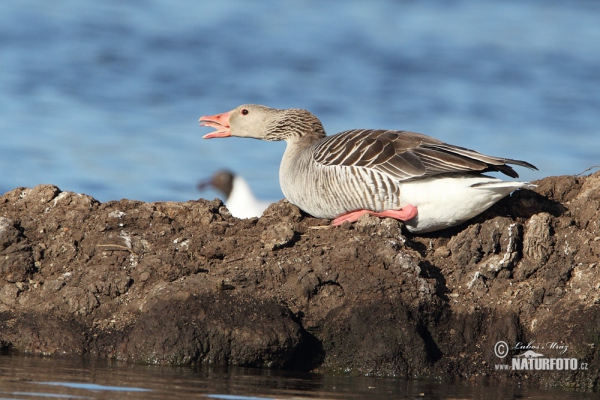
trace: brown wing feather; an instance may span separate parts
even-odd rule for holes
[[[406,131],[372,130],[351,130],[327,137],[316,145],[313,153],[315,161],[324,165],[338,165],[371,168],[394,177],[399,180],[405,180],[418,177],[426,177],[444,173],[459,172],[479,172],[498,171],[515,178],[519,176],[509,164],[519,165],[532,169],[538,169],[531,164],[524,161],[488,156],[472,150],[447,144],[429,136]]]

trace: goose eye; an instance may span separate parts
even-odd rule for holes
[[[241,112],[242,115],[246,115],[250,112],[246,109],[242,109]]]

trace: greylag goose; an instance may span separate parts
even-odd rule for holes
[[[299,109],[276,109],[259,105],[245,104],[225,113],[200,118],[201,125],[217,129],[202,138],[245,137],[273,141],[285,140],[287,144],[281,163],[279,175],[282,192],[290,202],[314,217],[333,219],[332,226],[340,225],[346,221],[353,222],[365,214],[402,220],[409,232],[420,233],[429,232],[457,225],[479,214],[516,189],[534,186],[524,182],[504,181],[481,173],[497,171],[514,178],[519,176],[509,164],[517,165],[533,169],[538,169],[528,162],[484,155],[472,150],[447,144],[429,136],[407,131],[356,129],[327,136],[320,120],[308,111]]]
[[[225,197],[225,205],[234,217],[241,218],[245,218],[260,217],[264,211],[270,204],[269,202],[257,199],[253,193],[249,185],[245,179],[227,170],[219,170],[212,177],[198,184],[198,189],[203,190],[210,185],[222,193]]]

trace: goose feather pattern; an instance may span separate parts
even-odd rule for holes
[[[408,131],[357,129],[326,136],[320,120],[308,111],[299,109],[276,109],[258,105],[246,104],[226,113],[200,118],[201,125],[212,127],[217,130],[204,136],[208,138],[236,136],[268,140],[285,140],[287,145],[280,167],[280,184],[285,197],[304,211],[318,218],[334,218],[334,226],[346,221],[352,222],[365,213],[402,220],[409,231],[417,233],[429,232],[457,225],[477,215],[516,189],[531,187],[530,183],[505,181],[485,175],[486,172],[500,172],[514,178],[519,176],[509,164],[538,169],[533,165],[524,161],[488,156],[466,148],[450,145],[432,137]]]

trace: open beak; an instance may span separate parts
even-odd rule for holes
[[[224,113],[212,116],[202,116],[199,120],[201,126],[207,126],[216,129],[216,131],[203,136],[203,139],[230,137],[231,135],[229,122],[230,112]]]

